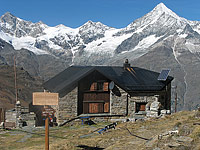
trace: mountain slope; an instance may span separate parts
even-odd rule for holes
[[[83,25],[75,29],[60,25],[54,27],[50,27],[41,22],[34,23],[20,19],[9,13],[4,14],[0,20],[0,38],[10,46],[4,47],[0,46],[0,63],[12,65],[12,56],[17,55],[17,64],[35,76],[40,76],[46,79],[48,79],[65,68],[70,65],[122,65],[125,58],[128,58],[131,62],[133,66],[138,66],[157,71],[160,71],[164,68],[171,68],[171,75],[175,77],[173,84],[173,87],[177,86],[178,96],[178,106],[179,110],[184,109],[194,109],[199,107],[199,99],[200,95],[199,90],[199,82],[198,80],[200,72],[199,66],[200,60],[200,22],[196,21],[190,21],[179,16],[169,9],[162,3],[159,3],[152,11],[140,18],[134,21],[126,27],[121,29],[116,29],[105,25],[99,22],[95,22],[89,21]]]
[[[37,77],[41,77],[44,79],[48,79],[67,67],[68,65],[64,62],[58,58],[54,57],[51,55],[44,54],[42,55],[37,55],[30,51],[26,49],[15,50],[13,46],[10,44],[1,39],[0,40],[0,64],[6,64],[13,67],[14,55],[16,59],[16,63],[18,67],[22,67],[23,68],[27,71],[33,76]]]
[[[16,102],[15,96],[14,75],[14,71],[13,67],[6,65],[0,65],[0,100],[0,108],[4,108],[9,109],[13,108]],[[18,95],[18,99],[21,102],[22,106],[28,106],[31,101],[32,103],[32,92],[37,91],[41,91],[42,89],[42,85],[41,87],[42,81],[42,80],[37,78],[33,78],[30,74],[21,68],[17,68],[16,70],[17,74],[17,83]]]

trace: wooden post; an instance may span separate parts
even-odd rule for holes
[[[14,79],[15,83],[15,99],[16,97],[15,104],[16,104],[18,99],[17,86],[17,80],[16,67],[16,60],[14,55],[14,75],[15,79],[14,77],[15,81]]]
[[[175,114],[177,111],[177,85],[175,88]]]
[[[49,120],[48,115],[45,121],[45,150],[49,150]]]

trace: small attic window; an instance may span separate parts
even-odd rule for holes
[[[92,83],[90,87],[90,91],[108,91],[108,87],[109,83],[107,82],[103,82],[99,81],[101,82],[96,82]]]
[[[104,87],[104,82],[97,82],[97,91],[103,91]]]

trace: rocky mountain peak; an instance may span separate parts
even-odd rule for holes
[[[16,23],[17,17],[16,17],[9,12],[6,12],[5,14],[1,16],[0,21],[3,23],[13,24]]]
[[[81,31],[83,29],[96,28],[108,29],[111,28],[105,25],[100,22],[94,22],[90,20],[84,24],[80,27],[79,27]]]
[[[181,28],[185,26],[185,25],[189,23],[190,22],[186,19],[178,16],[178,15],[168,8],[162,3],[160,3],[151,11],[142,17],[136,20],[130,24],[129,24],[125,30],[127,32],[132,32],[138,29],[138,27],[144,29],[144,27],[146,27],[153,24],[159,28],[163,27],[168,26],[170,25],[171,27],[173,26],[177,28]]]
[[[11,35],[12,36],[20,38],[21,37],[28,36],[37,37],[39,33],[39,35],[41,35],[43,30],[48,26],[46,25],[42,22],[33,23],[29,21],[26,21],[15,16],[9,12],[6,12],[5,14],[1,16],[0,21],[0,25],[1,31],[2,31]]]
[[[167,7],[165,7],[167,6],[162,3],[160,3],[152,10],[155,11],[159,11],[163,12],[174,13]]]
[[[166,14],[169,18],[169,16],[174,18],[175,19],[180,23],[180,22],[185,23],[189,23],[189,22],[188,20],[177,15],[177,14],[167,7],[162,3],[158,4],[149,14],[153,15],[151,16],[156,16],[158,17],[164,14],[166,17]]]
[[[2,18],[16,18],[14,15],[9,12],[6,12],[5,14],[0,17]]]
[[[162,3],[158,4],[150,13],[151,13],[152,16],[152,14],[158,16],[162,15],[164,12],[166,16],[167,15],[168,15],[173,17],[177,19],[180,19],[180,17],[175,13],[167,7]]]
[[[91,42],[100,38],[104,37],[105,31],[109,30],[111,28],[99,22],[95,22],[89,21],[87,22],[83,25],[79,27],[79,34],[82,36],[80,36],[83,40],[84,43],[87,44]]]

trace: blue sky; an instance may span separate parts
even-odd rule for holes
[[[35,22],[42,21],[46,24],[50,26],[54,26],[59,24],[63,24],[69,27],[75,28],[80,26],[89,20],[95,21],[95,22],[99,21],[107,25],[112,27],[119,28],[125,27],[129,24],[136,19],[141,17],[150,11],[158,4],[162,2],[169,8],[180,16],[190,20],[196,20],[200,21],[200,0],[33,0],[2,0],[0,6],[0,16],[7,12],[10,12],[14,15],[25,20]]]

